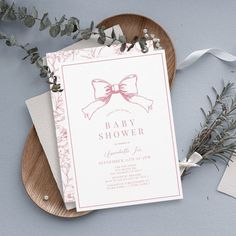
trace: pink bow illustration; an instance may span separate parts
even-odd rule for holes
[[[135,74],[131,74],[121,80],[119,84],[115,84],[113,85],[108,82],[104,80],[98,79],[96,79],[92,81],[92,85],[94,89],[94,101],[90,103],[85,107],[82,110],[86,118],[91,119],[91,118],[96,111],[106,105],[110,100],[113,94],[115,94],[120,93],[125,100],[131,103],[136,104],[140,106],[146,110],[148,113],[152,108],[153,100],[148,99],[142,96],[138,96],[137,81],[137,77]]]

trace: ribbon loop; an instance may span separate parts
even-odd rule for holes
[[[214,48],[210,48],[206,49],[203,49],[195,51],[190,54],[177,66],[177,70],[181,70],[193,64],[203,56],[206,54],[210,54],[223,61],[228,62],[236,62],[236,56],[225,51],[220,49]]]
[[[199,167],[199,165],[197,163],[201,161],[203,158],[198,152],[194,152],[189,158],[187,161],[185,158],[185,160],[179,163],[180,172],[181,176],[185,170],[190,168],[193,167]]]

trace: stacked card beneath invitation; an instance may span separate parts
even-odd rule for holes
[[[58,155],[57,144],[55,132],[54,118],[53,115],[50,92],[47,92],[27,100],[26,103],[28,109],[31,117],[38,136],[46,157],[48,161],[51,171],[62,197],[63,197],[63,193],[61,177],[59,162]],[[69,50],[100,46],[97,42],[98,36],[92,34],[91,38],[77,42],[63,49],[65,51]],[[116,35],[124,35],[119,25],[116,25],[112,27],[105,30],[105,33],[110,35],[113,29]],[[75,203],[64,203],[67,210],[75,208]],[[112,41],[108,39],[108,44]],[[44,62],[46,65],[46,57]]]
[[[45,145],[45,138],[40,139],[44,147],[51,168],[68,210],[75,207],[77,211],[83,211],[180,199],[182,198],[182,190],[179,169],[171,104],[165,54],[165,50],[154,50],[150,42],[148,53],[143,53],[137,44],[131,51],[121,52],[119,45],[67,50],[47,54],[47,64],[54,73],[63,88],[63,92],[51,92],[52,105],[50,115],[51,122],[54,123],[54,130],[50,127],[54,141],[54,145]],[[36,115],[35,109],[35,101],[29,100],[27,104],[33,119]],[[46,104],[50,98],[49,94],[44,94],[44,103]],[[43,137],[41,126],[36,127],[39,136]],[[49,153],[53,153],[54,158],[49,157]]]

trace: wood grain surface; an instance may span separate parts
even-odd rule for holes
[[[44,152],[40,143],[34,127],[32,127],[27,138],[24,149],[21,168],[22,174],[22,180],[27,193],[34,203],[46,212],[56,216],[70,218],[84,216],[90,212],[84,212],[78,213],[74,210],[69,211],[65,209],[63,201],[54,179]],[[119,24],[127,38],[128,41],[132,40],[134,36],[138,36],[142,35],[142,30],[146,28],[160,38],[162,47],[166,50],[167,64],[170,86],[171,86],[175,77],[176,65],[175,51],[172,43],[168,35],[162,27],[153,21],[145,17],[132,14],[122,14],[124,15],[113,16],[102,21],[99,25],[108,28],[114,25]],[[49,197],[48,201],[43,200],[45,195]]]
[[[56,183],[54,179],[47,160],[37,135],[36,131],[34,127],[31,129],[25,145],[22,162],[22,177],[23,183],[28,194],[33,201],[35,203],[42,209],[51,214],[61,217],[77,217],[85,215],[90,212],[84,212],[78,213],[74,210],[66,210],[65,206]],[[47,201],[44,200],[44,196],[49,196]]]

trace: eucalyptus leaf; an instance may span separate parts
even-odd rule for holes
[[[61,36],[63,36],[67,34],[66,25],[65,28],[61,30]]]
[[[59,22],[57,23],[61,25],[66,19],[66,16],[64,14],[59,21]]]
[[[34,18],[38,18],[38,12],[36,8],[34,6],[32,9],[32,15]]]
[[[74,24],[70,22],[71,23],[66,24],[63,30],[61,30],[61,36],[68,35],[66,36],[70,36],[73,32],[74,28]]]
[[[113,40],[116,40],[116,34],[114,30],[114,28],[112,28],[112,31],[111,36]]]
[[[14,2],[9,8],[9,6],[5,9],[1,18],[1,20],[4,20],[2,21],[7,20],[11,20],[12,11],[15,11],[13,10]]]
[[[7,38],[6,42],[5,42],[7,46],[13,46],[17,45],[17,41],[15,37],[16,36],[11,35],[10,38]]]
[[[75,25],[73,23],[73,34],[75,32],[79,33],[80,32],[79,28]]]
[[[50,72],[50,68],[46,65],[45,65],[41,68],[43,69],[49,72]]]
[[[17,18],[16,13],[15,15],[15,11],[11,10],[13,11],[10,11],[9,15],[8,13],[8,19],[11,20],[16,20]]]
[[[61,28],[59,24],[54,24],[56,25],[52,25],[50,28],[49,32],[52,38],[53,36],[53,38],[57,37],[60,32]]]
[[[119,39],[120,43],[126,43],[126,39],[124,35],[119,35]]]
[[[103,27],[99,27],[98,30],[98,32],[101,38],[105,38],[106,36],[104,29],[105,31],[105,27],[101,26]]]
[[[94,27],[94,21],[92,21],[90,25],[90,30],[93,31]]]
[[[7,14],[7,19],[12,20],[16,20],[17,18],[15,12],[15,6],[14,1],[13,3],[9,9],[8,16]]]
[[[43,65],[43,59],[40,57],[39,57],[36,62],[36,66],[39,68],[41,68]]]
[[[124,52],[126,48],[126,43],[122,43],[120,49],[121,52]]]
[[[57,88],[53,86],[52,86],[51,90],[53,91],[51,92],[55,92],[54,93],[58,91],[58,88]]]
[[[145,37],[141,37],[139,40],[139,44],[142,52],[144,53],[148,52],[147,41],[146,43],[147,39]]]
[[[27,51],[28,54],[32,54],[38,52],[38,48],[37,47],[33,47],[35,48],[32,48],[28,50]]]
[[[129,51],[133,48],[135,44],[131,44],[128,48],[127,51]]]
[[[6,45],[10,47],[11,45],[12,47],[10,40],[8,38],[5,43]]]
[[[48,71],[43,68],[41,68],[40,73],[40,77],[42,78],[46,78],[48,75]]]
[[[88,29],[90,28],[86,29],[81,33],[81,37],[85,40],[89,39],[90,38],[92,33],[90,29]]]
[[[131,44],[128,48],[127,51],[130,51],[135,45],[138,41],[139,40],[138,36],[136,36],[132,39]]]
[[[6,39],[7,37],[7,35],[1,32],[0,33],[0,39]]]
[[[70,21],[74,21],[72,22],[77,25],[79,27],[80,22],[78,18],[74,17],[72,17],[68,20]]]
[[[73,24],[73,31],[71,32],[75,32],[78,31],[79,33],[80,30],[79,19],[78,19],[75,17],[70,17],[68,21],[68,24],[71,25]]]
[[[26,15],[24,19],[24,22],[25,26],[26,26],[30,28],[31,27],[35,24],[35,20],[33,16],[29,15]]]
[[[40,57],[38,53],[34,53],[31,57],[30,60],[32,65],[33,64],[40,58]]]
[[[25,7],[18,7],[18,16],[21,21],[26,15],[27,13],[27,8]]]
[[[74,34],[72,38],[73,40],[77,40],[75,39],[80,40],[78,39],[77,38],[79,34],[79,32],[78,32]],[[82,38],[79,39],[82,40]]]
[[[67,27],[67,36],[70,36],[74,31],[74,24],[72,23],[68,23],[66,29]]]
[[[102,37],[98,37],[97,42],[100,44],[104,44],[105,43],[105,39]]]
[[[48,17],[48,13],[45,13],[42,18],[40,22],[40,26],[39,30],[42,31],[49,27],[51,24],[51,22],[49,18]]]

